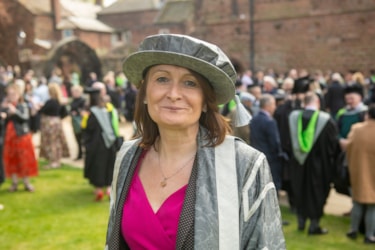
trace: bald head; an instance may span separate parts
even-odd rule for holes
[[[100,90],[100,92],[101,96],[105,96],[106,94],[106,87],[104,83],[100,82],[95,82],[94,84],[93,82],[92,88],[95,88]]]

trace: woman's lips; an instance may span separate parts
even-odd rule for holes
[[[161,107],[165,109],[175,111],[181,110],[185,109],[181,107],[169,106],[163,106],[165,107]]]

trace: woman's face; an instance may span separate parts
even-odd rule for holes
[[[82,95],[81,92],[82,94],[81,90],[74,88],[72,90],[72,97],[74,98],[78,98]]]
[[[175,129],[180,129],[199,126],[199,119],[201,115],[204,104],[204,99],[203,95],[202,84],[207,84],[203,77],[185,68],[171,65],[157,65],[150,68],[145,79],[147,83],[145,101],[147,104],[148,111],[151,118],[159,127],[163,127]]]
[[[18,103],[20,96],[18,92],[14,89],[13,88],[9,88],[7,92],[7,96],[8,100],[12,103]]]

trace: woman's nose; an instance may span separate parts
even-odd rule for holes
[[[174,81],[171,85],[168,92],[168,98],[172,100],[173,101],[175,101],[181,98],[181,90],[179,85],[177,81]]]

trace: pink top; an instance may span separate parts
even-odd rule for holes
[[[130,249],[175,249],[178,226],[179,219],[187,187],[187,184],[181,188],[167,198],[156,213],[153,210],[149,202],[138,174],[138,170],[144,157],[144,153],[139,160],[127,197],[124,204],[121,225],[121,231],[122,235]]]

